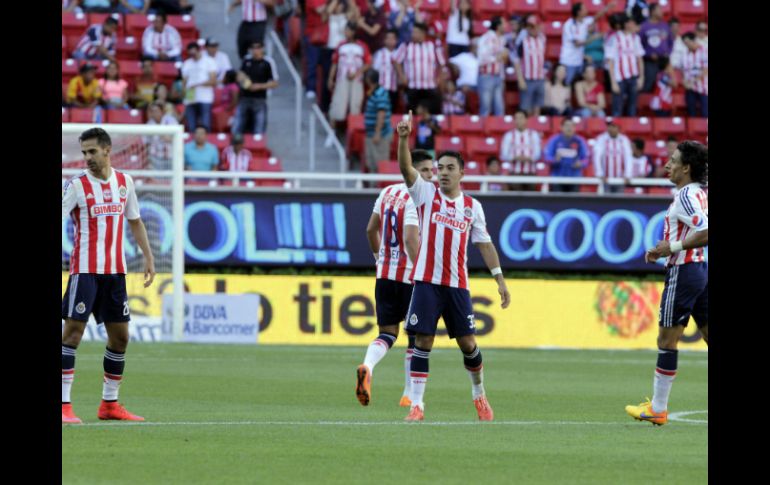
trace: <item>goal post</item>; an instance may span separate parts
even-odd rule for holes
[[[95,127],[103,128],[112,138],[111,160],[112,166],[134,177],[140,208],[154,255],[157,273],[170,273],[172,277],[173,299],[171,321],[171,329],[163,328],[163,340],[181,341],[184,321],[184,161],[183,144],[184,130],[182,125],[112,124],[98,124],[62,123],[62,185],[69,178],[82,172],[86,168],[77,138],[85,131]],[[144,269],[141,251],[129,241],[130,231],[124,231],[128,274],[142,274]],[[62,222],[62,271],[68,271],[72,229],[70,221],[66,220]],[[154,221],[148,220],[151,214]],[[167,224],[169,217],[171,224]]]

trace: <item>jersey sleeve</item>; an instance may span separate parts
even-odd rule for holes
[[[409,193],[412,198],[415,207],[419,207],[432,200],[436,190],[435,186],[431,183],[427,182],[418,175],[414,184],[408,188]]]
[[[381,205],[383,196],[386,189],[383,189],[379,194],[374,204],[373,213],[378,215],[381,216]]]
[[[485,216],[482,206],[478,201],[474,201],[474,205],[476,206],[475,216],[472,225],[471,242],[476,243],[487,243],[492,241],[490,236],[487,230]]]
[[[77,206],[77,198],[76,191],[74,186],[73,179],[69,179],[65,184],[62,190],[62,220],[68,217],[73,209]]]
[[[404,226],[408,225],[419,226],[419,221],[417,212],[416,207],[411,197],[406,201],[404,215]]]
[[[678,219],[696,232],[702,231],[708,229],[707,201],[707,197],[702,190],[693,190],[690,186],[681,191],[677,196],[679,200],[682,210],[678,212]]]
[[[135,185],[132,177],[127,174],[125,176],[126,180],[127,190],[127,199],[126,203],[125,214],[126,218],[130,221],[136,220],[140,218],[140,214],[138,202],[135,189]]]

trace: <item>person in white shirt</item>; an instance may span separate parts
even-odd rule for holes
[[[167,18],[165,14],[159,13],[154,18],[151,25],[146,28],[142,37],[142,42],[143,60],[148,59],[159,61],[181,61],[182,43],[181,37],[178,31],[174,27],[167,24]]]
[[[629,179],[633,177],[632,152],[631,143],[627,136],[620,133],[620,128],[615,121],[611,120],[607,122],[607,131],[597,137],[593,146],[594,175],[605,180],[604,191],[612,193],[624,192],[624,185],[608,185],[606,178],[622,178]]]
[[[567,68],[567,76],[566,81],[569,86],[577,76],[582,73],[584,58],[584,47],[587,42],[589,25],[600,19],[609,10],[614,7],[616,0],[612,0],[594,16],[588,16],[588,11],[581,1],[572,5],[571,14],[571,18],[563,24],[562,41],[559,63],[563,65]]]
[[[183,84],[185,89],[185,96],[184,100],[186,124],[187,131],[191,133],[199,126],[204,126],[209,132],[211,128],[211,110],[214,99],[214,88],[217,82],[217,65],[211,58],[203,56],[200,48],[196,42],[192,42],[187,45],[188,58],[184,63],[182,67]]]
[[[504,42],[503,35],[506,29],[506,22],[504,18],[497,16],[492,18],[489,30],[479,39],[478,53],[479,65],[478,91],[480,104],[480,115],[485,116],[492,114],[496,116],[504,115],[505,111],[503,100],[504,68],[508,60],[509,54]]]
[[[644,63],[643,59],[644,53],[640,37],[637,33],[637,25],[633,18],[624,16],[621,24],[623,28],[615,35],[614,40],[605,47],[605,56],[607,62],[612,92],[612,116],[636,116],[638,93],[644,85]]]
[[[471,5],[469,0],[452,0],[451,9],[447,24],[447,29],[446,40],[448,47],[448,53],[450,58],[462,53],[470,50],[472,20],[471,19]]]
[[[669,20],[669,24],[671,32],[671,37],[673,40],[673,48],[669,59],[672,66],[680,65],[682,59],[687,50],[687,48],[683,41],[680,31],[681,27],[679,20],[674,17]]]
[[[207,57],[213,60],[217,66],[217,78],[218,84],[222,84],[226,72],[233,69],[229,56],[224,52],[219,49],[219,42],[215,39],[210,37],[206,40],[204,57]]]
[[[151,136],[144,136],[143,141],[147,147],[150,168],[156,170],[167,170],[171,168],[172,136],[153,135]],[[176,118],[172,115],[168,113],[164,113],[164,107],[162,102],[154,102],[148,106],[147,111],[148,120],[146,125],[175,125],[179,124]]]
[[[477,89],[479,69],[479,62],[476,55],[478,38],[472,40],[469,52],[463,52],[449,59],[449,63],[454,65],[457,69],[459,75],[456,81],[457,88],[462,90],[467,94],[468,91],[474,91]]]

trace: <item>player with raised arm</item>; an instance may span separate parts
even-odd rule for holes
[[[399,167],[418,213],[420,221],[420,242],[418,254],[412,273],[414,287],[405,327],[416,333],[414,350],[410,367],[411,383],[409,395],[412,405],[405,421],[422,421],[424,417],[424,393],[429,372],[429,356],[433,345],[439,317],[443,317],[450,338],[455,338],[463,354],[464,364],[471,379],[473,401],[480,420],[490,422],[493,418],[493,411],[489,404],[484,390],[482,356],[475,340],[475,323],[469,289],[466,259],[469,239],[478,247],[486,264],[497,281],[503,309],[510,304],[510,296],[500,268],[498,255],[487,231],[483,209],[479,202],[461,191],[460,182],[464,173],[464,161],[458,152],[444,152],[438,155],[439,188],[424,180],[412,166],[408,145],[408,138],[412,129],[412,115],[411,110],[407,119],[398,123],[397,128],[399,138],[398,151]]]
[[[678,343],[692,316],[704,340],[708,345],[708,268],[703,248],[708,245],[708,197],[705,188],[708,178],[708,148],[696,141],[686,141],[679,144],[665,166],[670,179],[676,186],[676,193],[664,219],[664,239],[646,253],[645,260],[652,263],[663,257],[667,258],[667,270],[664,290],[662,295],[659,319],[658,352],[657,365],[654,376],[654,387],[653,398],[637,406],[631,405],[626,406],[626,412],[635,419],[659,425],[667,424],[669,394],[676,374],[678,354]]]
[[[356,395],[360,403],[366,407],[371,399],[371,382],[373,369],[392,347],[398,336],[400,322],[405,319],[412,293],[411,270],[417,255],[419,239],[417,210],[404,183],[389,185],[381,191],[375,203],[374,208],[366,229],[367,239],[377,265],[377,276],[375,290],[376,311],[379,330],[379,336],[369,345],[363,363],[358,366],[356,374]],[[431,155],[423,150],[413,150],[411,163],[423,179],[430,181],[433,174],[433,161]],[[408,407],[411,403],[408,396],[410,379],[409,369],[415,341],[414,333],[407,329],[408,345],[405,355],[405,388],[399,406]]]
[[[104,375],[102,401],[97,414],[100,420],[114,420],[145,421],[142,417],[131,414],[117,402],[125,364],[125,354],[129,338],[128,326],[130,314],[125,282],[126,262],[123,246],[124,215],[135,239],[145,258],[145,288],[151,285],[155,275],[154,261],[145,227],[141,219],[133,180],[130,176],[112,168],[110,160],[111,139],[107,132],[99,127],[83,131],[79,140],[87,168],[83,173],[68,180],[63,189],[62,206],[62,218],[71,217],[74,224],[74,246],[71,256],[69,281],[62,303],[62,318],[65,322],[62,338],[62,423],[80,424],[81,420],[74,413],[70,399],[70,393],[74,377],[75,355],[89,316],[92,312],[98,324],[104,323],[108,337],[103,361]]]

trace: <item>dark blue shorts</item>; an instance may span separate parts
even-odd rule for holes
[[[420,334],[435,335],[439,316],[443,318],[449,337],[456,338],[476,333],[472,305],[469,290],[416,281],[404,328],[408,331],[415,332]]]
[[[687,326],[691,315],[697,326],[702,327],[708,323],[708,270],[707,263],[703,263],[690,263],[668,267],[666,275],[666,279],[660,307],[659,326],[664,327],[672,327],[676,325]]]
[[[413,286],[408,284],[387,279],[379,278],[376,280],[375,293],[377,321],[379,326],[398,325],[401,321],[405,320],[412,294]]]
[[[62,318],[87,322],[90,313],[94,314],[96,322],[100,324],[106,322],[111,323],[128,322],[130,317],[125,278],[125,274],[71,274],[62,303]]]

